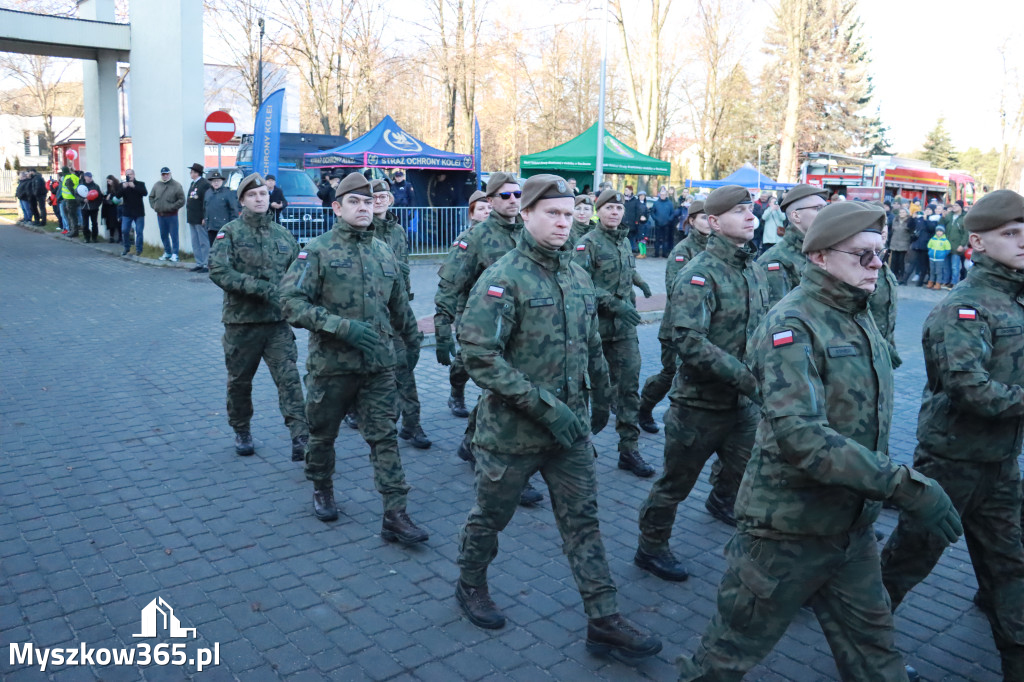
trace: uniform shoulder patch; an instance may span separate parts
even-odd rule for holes
[[[702,276],[697,275],[693,275],[688,282],[692,285],[702,286],[702,287],[706,285],[706,278]]]
[[[585,251],[587,247],[586,248],[586,244],[579,244],[575,247],[577,251]]]
[[[461,240],[457,242],[460,249],[465,250],[468,248],[468,244],[465,240]]]
[[[504,291],[505,291],[504,287],[493,285],[488,287],[487,295],[499,298],[503,297]]]
[[[298,259],[303,260],[307,259],[308,253],[307,251],[303,250],[304,251],[300,251],[297,257]]]
[[[777,271],[781,269],[781,264],[777,261],[766,264],[766,269],[769,271]]]
[[[958,318],[961,320],[977,320],[977,311],[972,308],[958,308]]]
[[[794,335],[792,330],[788,329],[774,333],[772,336],[773,347],[780,347],[794,343]]]
[[[675,261],[678,262],[684,262],[687,260],[686,256],[682,255],[679,255],[675,256]]]
[[[221,231],[216,235],[216,239],[223,239],[226,237],[226,233],[222,231]]]

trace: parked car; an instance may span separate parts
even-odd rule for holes
[[[324,232],[332,221],[327,214],[330,209],[323,209],[316,193],[317,187],[307,173],[300,169],[282,169],[276,174],[277,186],[281,188],[288,203],[287,207],[282,211],[278,222],[292,233],[301,245]],[[245,168],[234,168],[227,174],[227,184],[230,189],[236,190],[240,182],[252,170]]]

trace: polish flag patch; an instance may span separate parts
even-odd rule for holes
[[[297,257],[297,258],[301,260],[305,260],[307,257],[308,253],[305,251],[300,251]]]
[[[458,241],[460,240],[456,240],[452,242],[452,246],[458,246],[460,242]]]
[[[466,250],[468,247],[468,243],[460,240],[458,244],[461,249]]]
[[[580,244],[576,246],[576,250],[579,251],[585,251],[586,249],[586,245],[584,244]]]
[[[692,276],[690,282],[691,285],[705,286],[706,280],[704,277],[698,276]]]
[[[792,330],[787,330],[779,332],[773,334],[773,347],[778,347],[790,344],[794,342],[794,336]]]
[[[504,288],[499,286],[492,285],[488,287],[487,295],[495,297],[502,297],[504,293]]]
[[[960,308],[958,312],[959,319],[964,320],[977,320],[977,312],[975,309],[965,308]]]
[[[675,261],[678,262],[682,262],[686,260],[686,257],[681,255],[679,255],[675,257]]]
[[[781,266],[779,262],[774,262],[767,264],[766,269],[769,271],[777,271],[781,269]]]
[[[221,239],[225,238],[226,234],[222,232],[220,232],[216,235],[216,239]]]

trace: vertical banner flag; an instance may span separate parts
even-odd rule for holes
[[[255,120],[253,146],[253,171],[260,173],[264,178],[268,174],[278,174],[281,120],[285,91],[282,87],[267,97],[260,108]]]
[[[481,174],[482,170],[481,155],[481,134],[478,119],[474,114],[474,167],[476,175],[476,179],[477,190],[480,190],[482,186]]]

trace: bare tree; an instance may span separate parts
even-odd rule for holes
[[[71,64],[71,60],[57,59],[39,55],[24,55],[4,52],[0,56],[0,74],[19,83],[22,87],[21,97],[11,98],[10,106],[4,107],[22,116],[37,116],[42,118],[44,135],[48,148],[52,148],[58,137],[66,133],[68,129],[54,130],[54,117],[61,115],[79,117],[84,114],[80,100],[71,106],[63,96],[67,89],[62,80]]]
[[[1011,41],[1006,41],[1000,48],[1000,53],[1003,63],[1003,81],[1000,100],[1000,109],[1001,141],[999,151],[999,160],[995,183],[995,188],[1007,188],[1010,183],[1010,171],[1014,164],[1024,131],[1024,82],[1022,82],[1022,73],[1015,60],[1009,54]]]

